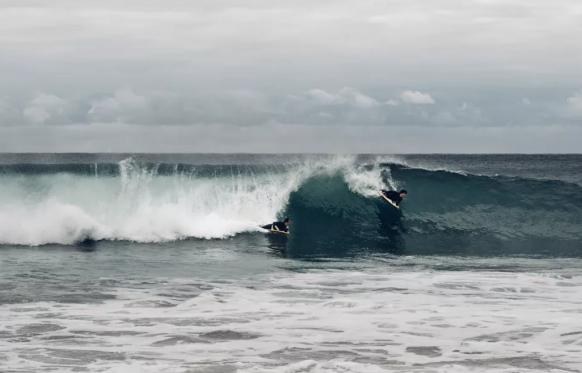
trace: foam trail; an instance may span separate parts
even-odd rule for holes
[[[399,371],[428,373],[465,372],[577,372],[581,362],[582,330],[579,301],[582,294],[581,276],[564,274],[451,272],[388,272],[379,268],[376,273],[337,271],[298,274],[286,272],[265,276],[249,276],[244,279],[212,281],[194,278],[149,278],[147,288],[141,288],[132,280],[117,278],[116,287],[105,289],[114,297],[98,304],[63,304],[56,302],[37,302],[14,306],[0,306],[0,354],[5,357],[3,364],[9,371],[76,372],[81,366],[90,372],[159,372],[322,373],[343,372],[347,373]]]

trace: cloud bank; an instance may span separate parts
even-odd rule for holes
[[[433,140],[443,141],[442,150],[455,151],[466,148],[467,141],[476,141],[486,149],[505,151],[545,149],[552,151],[582,151],[571,143],[582,125],[582,50],[575,35],[582,35],[582,7],[578,0],[521,0],[491,1],[476,0],[360,1],[356,8],[352,1],[262,0],[187,1],[177,0],[83,0],[3,0],[0,5],[0,151],[71,148],[71,140],[83,149],[108,150],[108,135],[117,147],[123,147],[120,139],[127,139],[126,146],[154,151],[185,148],[183,141],[204,138],[200,146],[215,150],[265,151],[278,148],[302,151],[309,143],[330,151],[363,152],[390,144],[408,152],[442,149]],[[286,139],[284,143],[263,137],[265,132]],[[545,138],[533,134],[538,130]]]
[[[41,124],[51,126],[99,123],[121,123],[146,126],[167,125],[181,126],[207,124],[218,124],[232,126],[258,126],[273,123],[289,125],[315,125],[394,126],[403,125],[432,126],[499,127],[516,125],[521,126],[551,124],[575,125],[582,114],[582,91],[575,92],[564,101],[560,99],[559,92],[534,105],[529,99],[520,98],[521,91],[513,94],[501,89],[484,97],[475,93],[440,91],[438,101],[430,93],[411,90],[406,90],[399,94],[397,90],[385,90],[376,94],[362,92],[354,87],[344,87],[337,90],[314,88],[296,92],[263,92],[256,90],[214,90],[182,92],[138,90],[126,85],[108,93],[68,96],[58,96],[52,93],[36,92],[25,98],[5,96],[0,99],[0,126],[21,126]]]

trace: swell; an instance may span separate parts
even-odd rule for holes
[[[409,167],[400,162],[360,164],[348,156],[325,161],[280,165],[201,165],[138,163],[131,159],[118,163],[74,165],[11,165],[0,168],[0,243],[21,245],[72,244],[86,239],[149,242],[171,241],[191,238],[220,239],[246,232],[258,232],[257,226],[288,215],[293,219],[291,236],[284,239],[267,237],[271,245],[283,246],[289,256],[337,256],[379,252],[397,255],[485,255],[582,256],[582,189],[579,185],[553,180],[538,180],[515,177],[483,176]],[[402,188],[410,191],[400,213],[376,195],[379,188]]]
[[[578,185],[561,181],[468,175],[445,171],[432,171],[391,164],[380,164],[382,168],[396,187],[405,187],[410,193],[401,206],[402,214],[379,198],[370,198],[353,193],[340,177],[309,179],[290,199],[289,210],[296,220],[292,239],[302,243],[293,246],[303,252],[317,252],[323,256],[340,251],[346,256],[364,252],[378,252],[399,255],[463,255],[480,256],[521,255],[546,256],[582,256],[582,188]]]

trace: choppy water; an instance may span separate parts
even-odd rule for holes
[[[316,372],[486,372],[582,371],[582,156],[452,156],[115,155],[10,155],[0,155],[0,367],[2,372]],[[404,188],[410,191],[400,213],[377,197],[378,188]],[[293,220],[290,237],[263,234],[256,226],[289,215]]]

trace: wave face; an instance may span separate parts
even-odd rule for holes
[[[189,239],[224,239],[246,233],[259,234],[258,226],[286,216],[292,217],[291,237],[269,237],[270,241],[285,240],[284,247],[290,255],[331,256],[352,255],[364,252],[380,252],[398,255],[470,255],[479,256],[502,255],[582,256],[582,186],[567,181],[509,176],[490,176],[448,171],[408,164],[405,160],[382,157],[314,157],[288,163],[273,162],[226,164],[154,163],[128,158],[120,162],[88,163],[15,163],[0,165],[0,244],[15,245],[73,244],[86,240],[122,240],[138,242],[159,242]],[[400,212],[378,197],[377,190],[385,188],[395,189],[405,187],[409,192]]]

